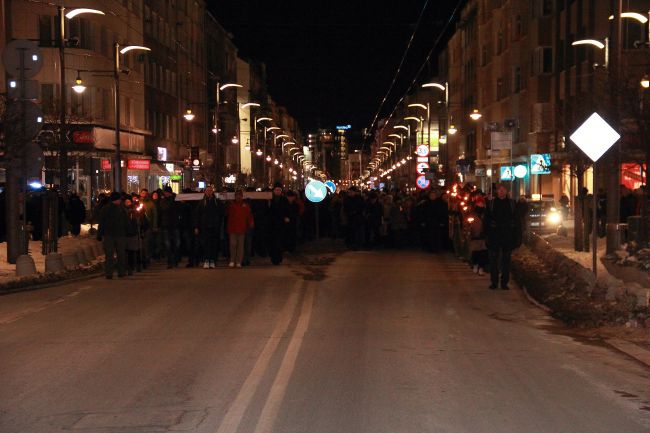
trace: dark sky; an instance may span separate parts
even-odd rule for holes
[[[270,93],[277,102],[287,107],[290,113],[297,118],[303,130],[351,123],[356,130],[368,127],[393,77],[426,0],[403,0],[386,2],[366,0],[267,0],[263,1],[243,0],[207,0],[208,7],[220,23],[233,34],[241,56],[265,62],[267,66]],[[457,0],[429,0],[421,26],[394,94],[397,98],[402,95],[420,66]]]

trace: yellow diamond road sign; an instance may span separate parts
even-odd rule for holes
[[[604,153],[620,139],[620,135],[600,116],[594,112],[569,138],[594,162],[601,158]]]

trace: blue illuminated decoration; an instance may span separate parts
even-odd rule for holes
[[[336,126],[336,129],[339,130],[349,130],[353,127],[349,124],[348,125],[344,125]]]
[[[512,166],[502,166],[500,169],[500,179],[503,181],[509,181],[514,180],[514,174],[513,172],[514,170]]]
[[[546,174],[551,174],[551,154],[532,154],[530,164],[530,173],[535,175]]]

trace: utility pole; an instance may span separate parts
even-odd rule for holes
[[[67,135],[66,119],[67,103],[65,72],[65,7],[58,5],[58,20],[59,24],[58,41],[58,47],[60,67],[59,85],[60,89],[59,94],[59,177],[59,191],[65,196],[68,191],[68,180]]]

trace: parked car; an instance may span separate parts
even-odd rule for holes
[[[544,199],[536,201],[532,201],[528,203],[529,207],[528,218],[528,226],[531,231],[539,233],[547,233],[556,232],[562,225],[563,219],[560,207],[559,208],[553,200]]]

